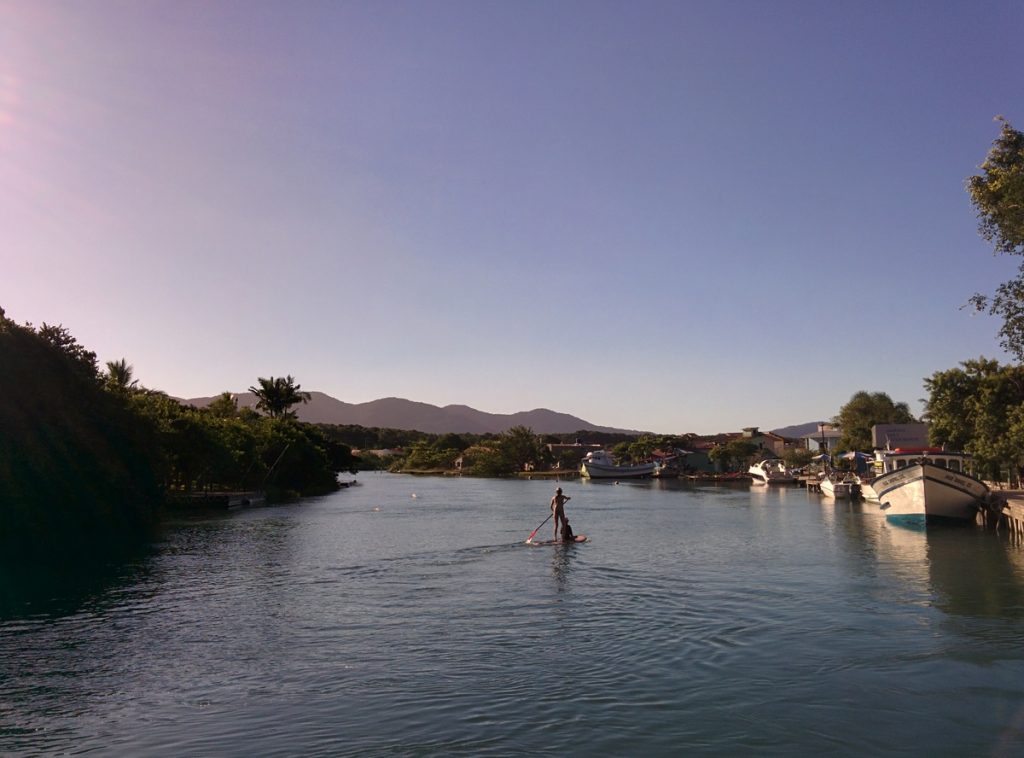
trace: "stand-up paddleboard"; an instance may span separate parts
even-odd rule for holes
[[[538,546],[565,545],[583,543],[588,541],[588,537],[585,535],[576,535],[574,539],[568,543],[561,540],[533,541],[528,541],[526,544]]]

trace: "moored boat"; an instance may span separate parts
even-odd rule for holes
[[[871,487],[878,500],[880,509],[889,521],[922,522],[937,519],[963,521],[975,520],[978,503],[989,494],[989,487],[970,473],[972,458],[968,453],[944,451],[938,448],[905,448],[892,451],[878,451],[884,470],[871,483]]]
[[[588,452],[581,464],[580,476],[593,479],[609,479],[642,478],[651,476],[654,472],[655,466],[653,462],[634,465],[618,465],[610,454],[603,450]]]
[[[826,498],[833,499],[850,499],[857,493],[856,482],[849,478],[840,478],[832,473],[824,475],[820,482],[820,488],[822,493]]]
[[[754,484],[760,485],[794,483],[796,478],[785,466],[784,462],[780,459],[765,459],[749,467],[748,471]]]

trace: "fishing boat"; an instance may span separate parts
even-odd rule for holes
[[[656,467],[653,462],[631,465],[618,465],[610,454],[603,450],[597,450],[588,453],[582,462],[580,472],[582,477],[594,479],[608,479],[641,478],[652,476]]]
[[[787,469],[781,459],[765,459],[749,467],[748,472],[752,478],[752,482],[759,485],[793,483],[796,481],[796,477]]]
[[[969,453],[945,451],[939,448],[898,448],[892,451],[878,451],[877,456],[881,459],[883,471],[871,483],[871,487],[878,500],[880,509],[889,521],[924,523],[929,520],[974,521],[978,505],[989,493],[989,487],[971,474],[972,457]]]

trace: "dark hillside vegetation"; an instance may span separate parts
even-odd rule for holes
[[[38,330],[17,325],[0,316],[0,548],[7,554],[23,554],[55,548],[87,548],[98,538],[120,539],[145,532],[154,522],[162,493],[153,463],[159,457],[153,436],[121,398],[103,390],[93,354],[80,346],[63,328],[44,325]]]
[[[298,421],[289,409],[304,396],[290,377],[266,379],[267,401],[277,403],[265,415],[238,407],[235,399],[226,393],[203,410],[184,405],[161,392],[139,387],[126,360],[109,362],[105,372],[98,369],[95,354],[82,347],[62,326],[18,326],[0,311],[0,550],[3,556],[105,555],[112,545],[124,549],[156,525],[163,504],[189,502],[196,493],[262,492],[271,500],[326,493],[338,488],[337,472],[358,468],[350,447],[323,434],[316,426]]]

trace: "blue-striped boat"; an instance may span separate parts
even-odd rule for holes
[[[937,448],[905,448],[892,451],[879,451],[883,464],[883,472],[869,483],[872,495],[876,496],[881,510],[890,521],[923,523],[928,520],[974,521],[978,505],[989,493],[989,487],[971,474],[972,457],[968,453],[947,451]]]

